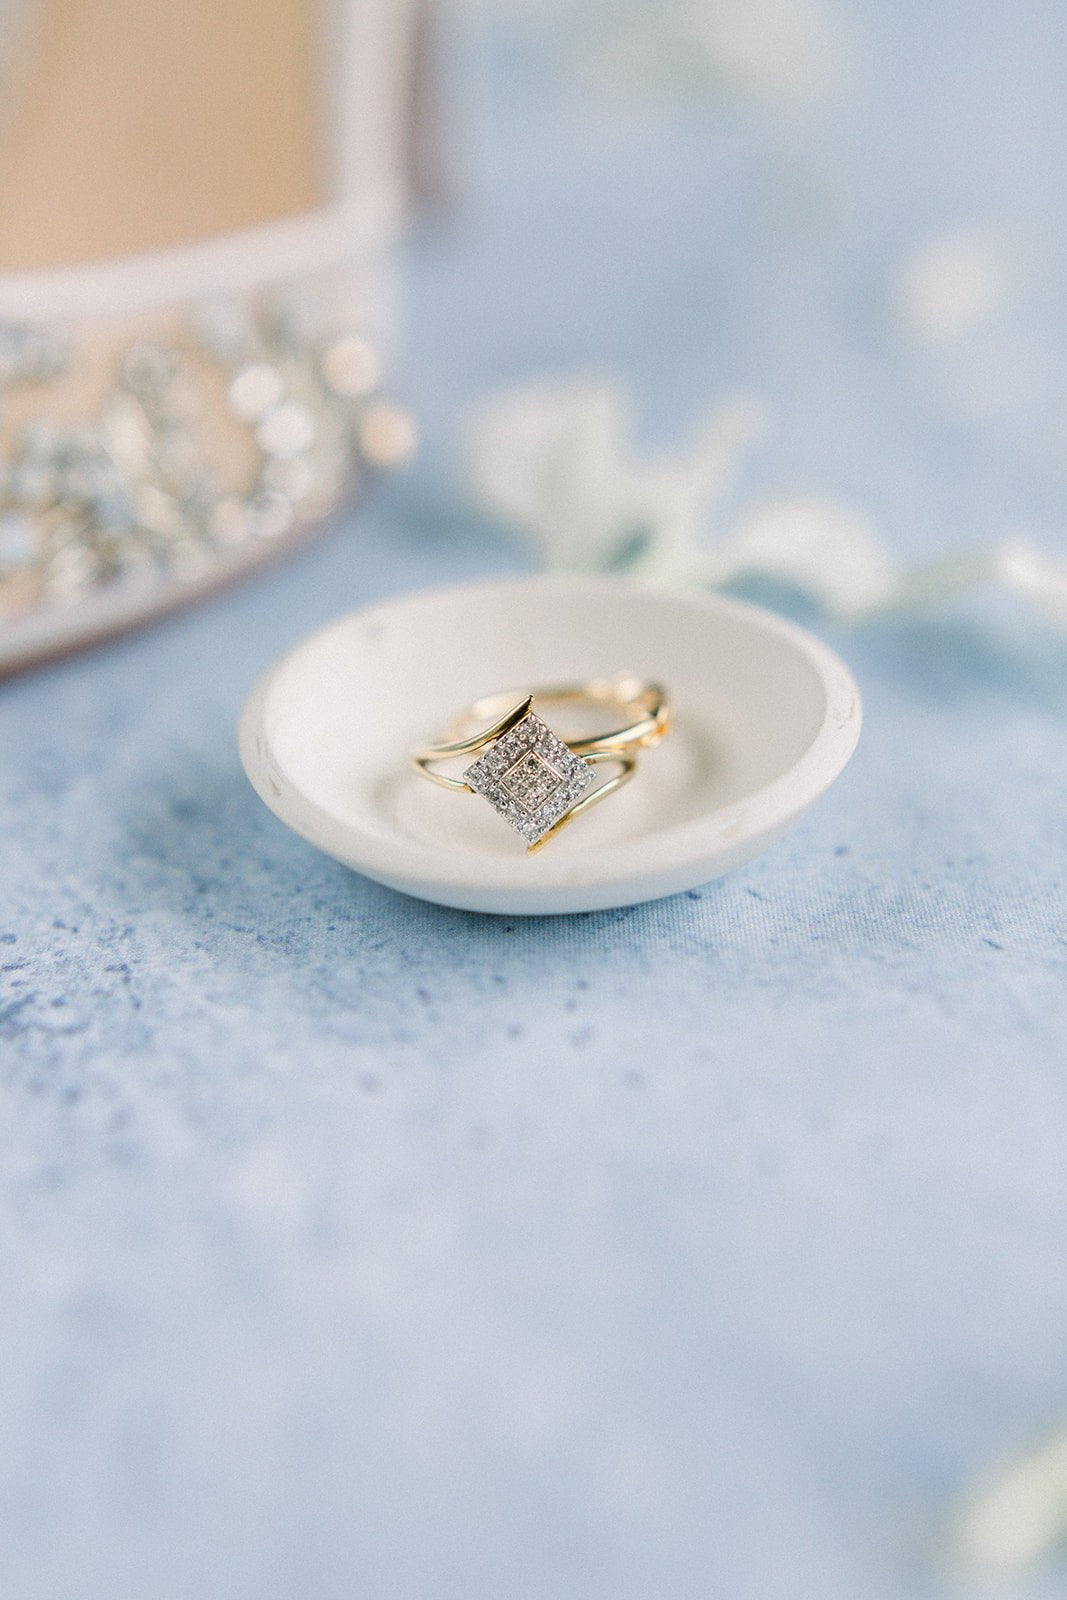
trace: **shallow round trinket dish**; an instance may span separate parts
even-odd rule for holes
[[[629,905],[701,885],[750,859],[785,833],[838,776],[855,748],[862,722],[858,690],[842,660],[805,630],[763,609],[724,597],[643,589],[605,576],[536,576],[407,594],[342,617],[296,646],[260,679],[246,705],[238,734],[243,765],[260,798],[290,827],[326,853],[391,888],[440,904],[498,914],[556,914]],[[449,722],[458,708],[491,692],[608,675],[622,670],[666,685],[673,709],[673,729],[657,748],[641,752],[637,772],[627,786],[531,857],[492,808],[421,782],[408,754]]]

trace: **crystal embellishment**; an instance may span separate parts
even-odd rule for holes
[[[529,847],[539,842],[575,805],[595,779],[591,764],[576,754],[532,711],[493,744],[463,775],[470,788],[482,796],[521,834]]]
[[[333,509],[351,482],[404,460],[413,443],[413,427],[406,413],[380,396],[377,353],[356,333],[327,333],[322,311],[289,302],[232,300],[202,307],[176,325],[173,345],[136,341],[116,350],[114,378],[98,409],[74,426],[48,419],[50,382],[78,384],[81,353],[54,330],[0,320],[0,408],[30,386],[35,419],[21,428],[8,427],[0,444],[0,658],[6,622],[49,607],[75,605],[106,589],[199,580],[239,565],[247,549],[282,538]],[[65,396],[61,386],[53,403],[60,415]]]

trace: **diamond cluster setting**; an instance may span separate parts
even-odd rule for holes
[[[594,781],[592,765],[571,751],[535,713],[531,712],[499,739],[463,774],[470,788],[485,798],[523,837],[529,847],[537,843],[566,815]]]

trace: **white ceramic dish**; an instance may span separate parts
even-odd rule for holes
[[[783,834],[836,779],[856,746],[862,716],[856,684],[839,658],[807,632],[767,611],[726,598],[640,589],[613,578],[556,576],[497,581],[403,596],[344,617],[299,644],[262,678],[245,707],[240,729],[241,756],[250,780],[267,805],[296,832],[332,856],[386,885],[424,899],[465,909],[506,914],[565,913],[625,905],[695,887],[750,859]],[[676,726],[660,747],[644,752],[634,781],[534,855],[481,797],[449,793],[422,780],[406,762],[409,748],[437,735],[470,700],[492,691],[608,674],[624,668],[664,682],[671,694]]]

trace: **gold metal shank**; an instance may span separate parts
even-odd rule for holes
[[[492,726],[468,737],[430,745],[412,754],[412,762],[421,774],[440,786],[454,791],[474,793],[463,779],[451,777],[433,770],[431,763],[475,753],[502,736],[519,723],[531,708],[533,696],[529,694],[525,700],[500,717]]]

